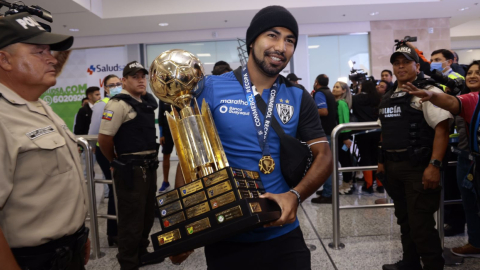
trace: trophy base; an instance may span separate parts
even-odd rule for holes
[[[157,196],[157,204],[160,210],[162,231],[150,235],[154,252],[143,256],[140,261],[144,264],[201,247],[255,228],[276,220],[281,217],[281,210],[278,204],[271,200],[258,197],[266,192],[257,172],[227,167],[223,169],[162,195]]]
[[[243,232],[256,228],[273,221],[279,219],[281,215],[281,211],[278,205],[274,202],[267,199],[254,198],[237,201],[237,206],[239,206],[248,213],[251,203],[259,203],[263,209],[263,211],[250,215],[244,215],[219,226],[215,226],[216,224],[212,223],[212,230],[208,230],[191,235],[181,241],[176,241],[164,246],[159,246],[157,238],[164,231],[151,235],[152,241],[155,251],[151,253],[144,255],[141,259],[142,264],[168,257],[173,255],[177,255],[197,248],[223,240]],[[215,218],[212,212],[212,217]]]

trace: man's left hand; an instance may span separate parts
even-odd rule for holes
[[[440,169],[430,164],[425,170],[423,175],[422,182],[424,186],[424,189],[434,189],[438,187],[440,182]]]
[[[90,244],[90,240],[88,237],[84,247],[85,248],[84,251],[84,265],[86,265],[88,263],[90,255],[90,248],[91,250]]]
[[[260,196],[260,198],[266,198],[274,201],[280,206],[281,210],[281,217],[277,220],[267,224],[263,227],[280,226],[285,224],[289,224],[295,222],[298,205],[298,200],[296,195],[291,192],[285,192],[287,193],[278,194],[266,193]]]

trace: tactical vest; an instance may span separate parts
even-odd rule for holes
[[[382,127],[382,148],[385,150],[395,150],[406,149],[410,147],[417,148],[426,147],[432,149],[435,132],[434,129],[429,126],[424,117],[422,110],[415,109],[410,105],[412,96],[406,92],[394,92],[397,85],[395,84],[392,90],[388,91],[383,97],[379,107],[379,116]],[[419,89],[425,89],[424,85]]]
[[[331,135],[332,131],[335,127],[337,125],[336,120],[337,122],[337,104],[333,95],[331,91],[328,87],[322,87],[314,91],[313,99],[315,100],[315,96],[318,92],[322,92],[325,96],[327,105],[328,115],[326,116],[320,116],[322,126],[326,134],[329,136]]]
[[[129,95],[125,94],[117,94],[112,99],[122,100],[134,108],[137,114],[135,118],[122,124],[114,137],[114,144],[117,155],[127,154],[132,153],[150,150],[156,150],[156,136],[155,119],[154,108],[144,102],[139,102]]]

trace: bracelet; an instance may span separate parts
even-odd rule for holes
[[[299,193],[299,192],[292,188],[293,189],[291,189],[288,191],[296,195],[298,200],[298,203],[300,206],[301,202],[301,197]]]

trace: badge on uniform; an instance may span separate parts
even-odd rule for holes
[[[104,120],[111,121],[114,113],[113,111],[105,110],[104,110],[102,118]]]

